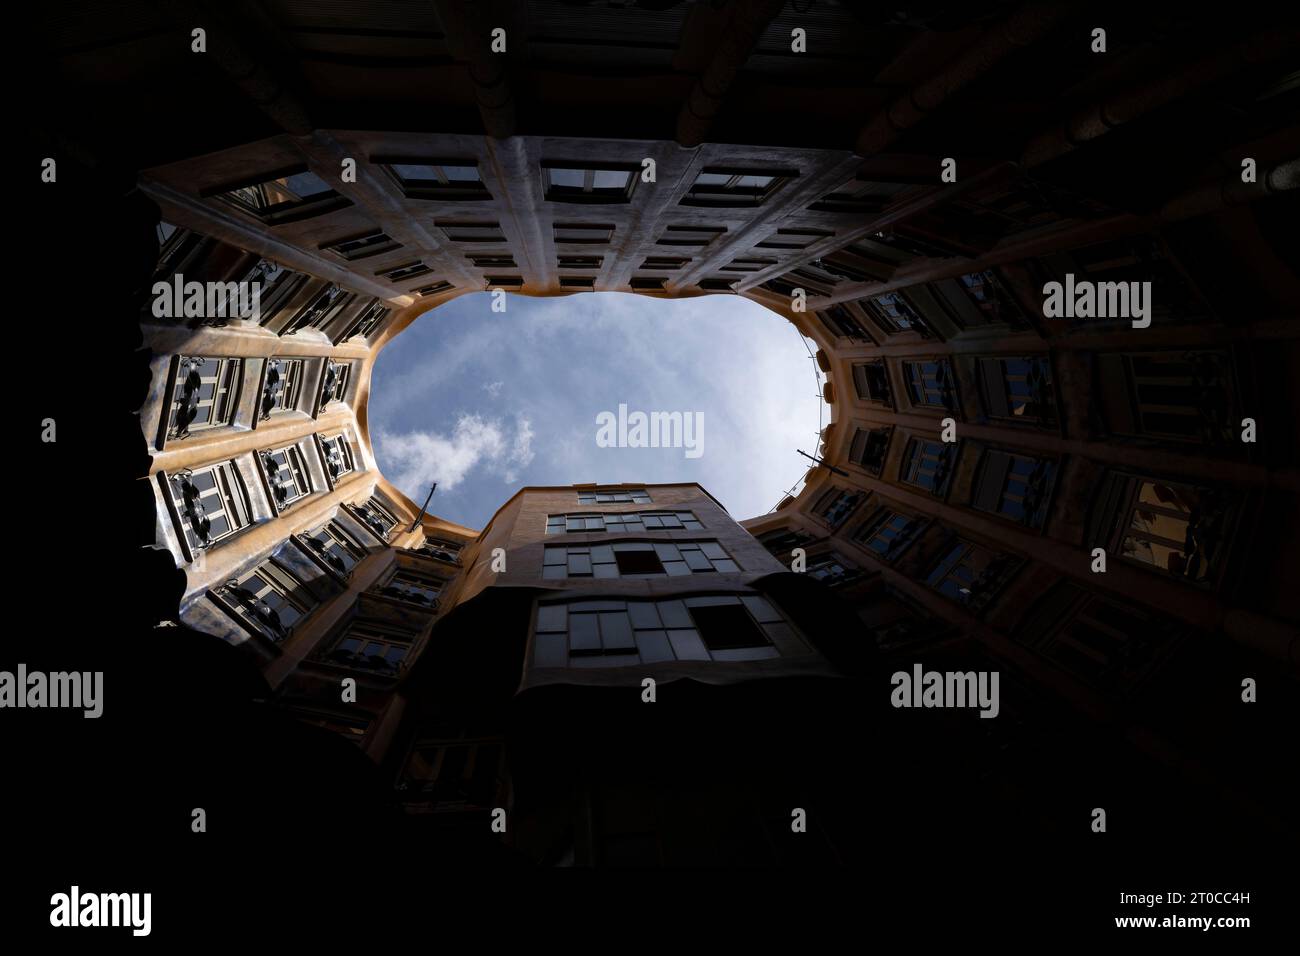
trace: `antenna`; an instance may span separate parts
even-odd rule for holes
[[[408,530],[408,533],[413,532],[420,523],[425,513],[428,504],[437,486],[437,482],[434,482],[425,501],[420,510],[421,511]]]

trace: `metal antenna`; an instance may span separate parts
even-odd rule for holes
[[[848,477],[850,473],[831,465],[822,458],[809,454],[801,450],[797,449],[798,453],[815,462],[819,465],[826,468],[833,473],[843,476]]]
[[[428,504],[437,486],[437,482],[434,482],[426,499],[420,510],[421,511],[408,530],[408,533],[413,532],[420,523],[425,513]]]

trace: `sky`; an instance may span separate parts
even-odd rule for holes
[[[718,294],[673,301],[610,291],[546,298],[505,295],[505,313],[491,311],[491,292],[464,295],[419,317],[380,352],[373,371],[369,407],[370,436],[380,471],[419,506],[433,481],[439,483],[429,513],[480,530],[514,493],[526,485],[699,482],[739,521],[768,513],[811,464],[796,449],[815,453],[820,428],[827,418],[813,364],[800,333],[784,318],[742,297]],[[678,412],[703,428],[679,433],[679,447],[636,447],[635,413]],[[618,440],[619,405],[626,405],[626,445],[602,447]]]

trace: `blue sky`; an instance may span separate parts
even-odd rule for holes
[[[380,353],[373,371],[369,408],[370,433],[380,471],[419,505],[433,480],[439,483],[429,512],[473,528],[482,528],[498,508],[522,486],[628,482],[699,482],[739,521],[768,512],[810,465],[794,449],[814,452],[823,413],[812,363],[799,333],[783,318],[740,296],[714,295],[672,301],[620,293],[585,293],[547,299],[507,295],[505,313],[492,313],[490,293],[465,295],[418,318]],[[597,418],[603,411],[617,415],[620,403],[629,411],[703,413],[700,456],[687,457],[685,448],[599,447]]]

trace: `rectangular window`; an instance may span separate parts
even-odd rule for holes
[[[232,187],[203,191],[203,197],[215,197],[269,225],[297,221],[351,205],[350,201],[338,194],[323,180],[303,165],[282,172],[266,174]]]
[[[182,471],[166,478],[166,483],[181,521],[182,528],[192,553],[209,547],[249,525],[252,519],[251,506],[243,480],[234,460],[191,471]]]
[[[601,490],[597,489],[578,491],[578,504],[605,504],[628,503],[647,504],[651,502],[649,494],[644,490]]]
[[[352,507],[352,511],[359,520],[384,543],[388,542],[390,536],[397,525],[397,518],[386,504],[382,503],[375,495],[360,505]]]
[[[781,528],[758,535],[759,542],[771,553],[778,558],[782,558],[790,553],[794,548],[803,546],[813,541],[813,536],[803,531],[786,528]]]
[[[737,281],[736,279],[717,276],[712,276],[701,280],[696,284],[700,289],[708,291],[727,292],[734,292],[733,284]]]
[[[891,426],[873,429],[857,429],[850,446],[849,460],[877,477],[882,471],[892,432]]]
[[[344,289],[333,284],[329,284],[312,297],[279,333],[286,336],[308,328],[320,329],[329,324],[355,297]]]
[[[815,211],[864,213],[877,213],[882,211],[894,196],[906,189],[911,184],[900,182],[879,182],[858,176],[833,192],[825,195],[809,207]]]
[[[831,488],[823,494],[815,507],[815,512],[834,529],[840,527],[852,513],[865,497],[865,492],[843,489]]]
[[[867,299],[864,304],[866,310],[881,330],[888,334],[894,334],[907,331],[920,330],[925,324],[915,309],[900,293],[888,293]]]
[[[336,483],[342,477],[354,471],[355,467],[354,455],[345,433],[340,433],[327,437],[320,437],[320,446],[322,458],[326,472],[332,483]]]
[[[460,564],[460,554],[463,544],[435,538],[426,538],[424,542],[415,552],[450,564]]]
[[[475,268],[479,269],[500,268],[518,268],[512,254],[503,253],[501,254],[488,254],[476,255],[472,254],[467,256]]]
[[[452,288],[452,283],[440,280],[434,283],[416,288],[413,292],[421,297],[426,297],[444,292]]]
[[[835,336],[848,338],[857,341],[868,342],[873,341],[858,321],[856,317],[846,306],[837,304],[816,313],[819,319],[828,330]]]
[[[634,290],[643,291],[664,291],[665,285],[665,279],[657,277],[645,276],[635,276],[630,281],[630,288]]]
[[[675,271],[680,269],[692,260],[687,258],[651,256],[645,259],[639,268],[660,271]]]
[[[522,288],[523,282],[522,277],[518,276],[500,275],[490,275],[485,277],[485,281],[489,287],[494,289],[498,288],[502,289],[515,290]]]
[[[762,595],[707,595],[660,601],[582,601],[538,605],[535,619],[532,667],[613,667],[681,661],[742,661],[775,658],[784,654],[805,654],[809,651],[775,607]]]
[[[553,228],[555,244],[608,244],[611,240],[616,226],[609,224],[554,223]]]
[[[755,246],[759,248],[782,249],[796,250],[805,248],[820,240],[833,237],[834,233],[829,231],[806,229],[779,229]]]
[[[1020,328],[1026,324],[1025,314],[991,269],[962,275],[955,279],[938,282],[932,288],[939,303],[958,326],[964,329],[999,324]]]
[[[261,417],[263,421],[278,413],[298,410],[304,371],[304,359],[270,358],[267,363],[261,398]]]
[[[858,397],[864,400],[892,404],[892,396],[887,369],[883,359],[853,365],[853,375],[855,387]]]
[[[747,170],[718,167],[706,167],[697,178],[681,201],[682,206],[745,207],[761,205],[766,199],[787,182],[798,176],[798,172],[793,170]]]
[[[401,248],[402,244],[394,240],[381,230],[375,229],[321,245],[320,249],[330,251],[348,261],[356,261]]]
[[[698,247],[703,247],[708,245],[727,231],[725,227],[674,225],[669,225],[662,236],[657,240],[657,244],[669,246]]]
[[[1229,496],[1221,490],[1116,474],[1111,474],[1104,497],[1116,501],[1118,518],[1111,533],[1111,553],[1117,551],[1127,560],[1149,566],[1196,583],[1209,583],[1218,574],[1227,543],[1231,513]]]
[[[272,499],[278,512],[311,493],[312,488],[304,456],[297,444],[276,449],[259,451],[258,456],[266,479],[272,493]]]
[[[834,552],[823,552],[809,558],[806,571],[809,576],[829,586],[835,586],[849,582],[861,576],[860,570]]]
[[[321,527],[307,534],[298,536],[299,541],[307,551],[327,567],[342,577],[347,577],[355,566],[366,554],[366,549],[336,522],[331,520]]]
[[[327,359],[325,372],[322,378],[322,382],[319,406],[322,410],[332,402],[343,402],[346,396],[350,375],[351,364],[337,362]]]
[[[1035,528],[1042,527],[1047,513],[1054,468],[1052,461],[987,448],[981,457],[973,483],[971,505],[978,509],[1003,516]]]
[[[945,495],[953,473],[958,443],[948,443],[919,438],[910,438],[905,448],[899,476],[900,481],[923,489],[938,497]]]
[[[435,225],[442,230],[450,241],[461,243],[505,243],[507,239],[498,222],[494,221],[458,221],[436,220]]]
[[[296,623],[318,603],[315,597],[293,573],[273,560],[268,559],[249,572],[213,589],[211,596],[225,611],[233,616],[250,631],[276,643],[280,643],[287,639]]]
[[[926,524],[922,519],[888,508],[881,508],[860,527],[854,536],[857,541],[883,561],[893,562],[919,534]]]
[[[648,530],[703,530],[703,525],[691,511],[649,511],[645,512],[628,512],[549,515],[547,519],[547,534],[562,533],[638,533]]]
[[[955,539],[943,549],[942,555],[927,577],[927,585],[942,594],[964,605],[977,609],[988,603],[1008,580],[1016,565],[1014,559],[959,539]]]
[[[371,162],[381,166],[396,181],[406,198],[446,201],[488,200],[493,198],[481,179],[476,158],[448,159],[386,158],[372,157]]]
[[[904,361],[902,364],[907,391],[912,403],[916,407],[934,408],[952,411],[956,408],[955,382],[950,365],[946,359],[921,361]]]
[[[430,274],[433,270],[421,261],[415,261],[377,271],[375,274],[395,283]]]
[[[704,572],[734,573],[741,569],[717,541],[628,541],[602,545],[551,545],[544,549],[543,579],[559,579],[579,577],[608,578],[683,576]]]
[[[1212,444],[1225,444],[1236,439],[1232,362],[1227,351],[1193,351],[1171,350],[1163,352],[1125,353],[1103,353],[1097,357],[1100,381],[1108,385],[1119,379],[1128,385],[1125,390],[1105,386],[1099,390],[1108,427],[1116,434]]]
[[[546,200],[553,202],[582,203],[625,203],[629,201],[637,179],[638,164],[612,163],[593,166],[582,162],[543,161],[541,165]]]
[[[430,608],[437,608],[438,598],[446,584],[445,580],[407,568],[397,568],[387,579],[384,584],[376,588],[376,593],[407,603]]]
[[[339,342],[356,337],[366,338],[370,336],[391,310],[382,299],[376,298],[359,313],[345,333],[340,337]]]
[[[595,278],[590,276],[560,276],[559,280],[561,288],[568,288],[594,290]]]
[[[237,358],[213,358],[181,355],[178,362],[168,423],[167,439],[179,440],[189,437],[192,432],[232,424],[239,399],[243,365],[242,360]]]
[[[405,667],[414,635],[381,622],[357,618],[348,626],[343,635],[323,656],[324,661],[341,666],[370,672],[385,676],[397,676]]]
[[[747,273],[757,272],[777,264],[777,260],[760,258],[737,258],[726,264],[718,267],[721,271]]]
[[[558,255],[557,260],[558,268],[574,270],[599,270],[603,264],[603,256],[595,255],[590,256],[576,255]]]
[[[1054,397],[1050,361],[1045,355],[1001,358],[980,358],[977,364],[981,398],[987,415],[996,419],[1037,423],[1050,423],[1055,421]]]

